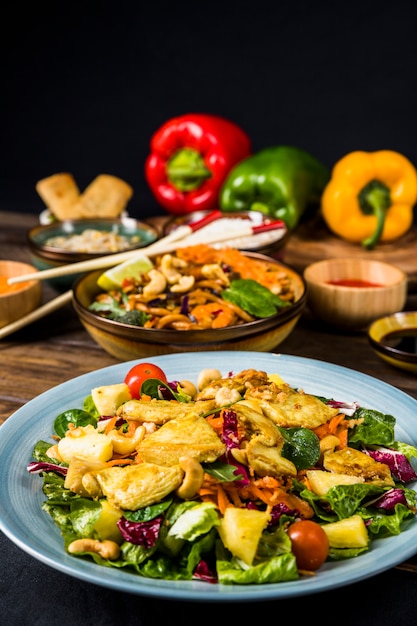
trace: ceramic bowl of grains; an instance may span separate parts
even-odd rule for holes
[[[27,234],[27,241],[33,265],[40,271],[50,269],[107,255],[145,247],[158,239],[158,233],[154,227],[129,217],[123,217],[119,219],[87,219],[62,221],[33,227]],[[56,288],[68,289],[79,275],[71,274],[61,277],[52,278],[48,281]]]
[[[96,342],[109,353],[122,361],[177,352],[231,350],[271,351],[283,341],[294,329],[306,303],[306,289],[304,280],[298,273],[271,257],[253,252],[245,252],[235,249],[218,249],[202,244],[197,246],[179,248],[174,252],[149,259],[145,255],[140,259],[103,271],[94,271],[80,277],[73,286],[73,305],[84,327]]]

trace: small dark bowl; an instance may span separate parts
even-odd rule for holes
[[[154,227],[129,217],[118,219],[105,219],[79,220],[56,222],[46,225],[39,225],[31,229],[26,236],[33,265],[40,271],[78,262],[92,259],[120,251],[98,252],[93,253],[74,251],[45,244],[51,237],[78,235],[89,229],[104,232],[111,232],[131,239],[133,244],[126,249],[140,249],[150,244],[158,239],[158,232]],[[47,281],[58,289],[69,289],[74,281],[81,274],[71,274],[66,276],[51,279]]]
[[[276,256],[286,243],[290,235],[289,230],[284,226],[283,228],[255,234],[234,240],[228,240],[211,245],[216,248],[230,246],[235,247],[243,251],[255,252],[271,256]],[[241,211],[239,212],[222,212],[221,217],[207,226],[205,233],[209,228],[211,233],[225,228],[226,222],[230,231],[230,220],[244,221],[255,227],[270,223],[275,220],[259,211]],[[180,226],[196,222],[208,215],[211,211],[197,211],[191,213],[170,219],[165,225],[164,230],[164,235],[168,235],[171,231]],[[196,235],[200,236],[203,231],[197,231]]]
[[[391,365],[412,373],[417,374],[417,311],[404,311],[383,317],[375,321],[370,327],[368,331],[368,338],[370,343],[377,355]]]
[[[249,257],[271,261],[278,264],[291,278],[296,296],[296,301],[290,306],[269,317],[238,325],[215,329],[200,330],[146,329],[142,327],[128,325],[101,317],[88,309],[97,294],[102,291],[95,282],[102,271],[94,271],[80,277],[73,286],[73,305],[83,325],[92,338],[107,352],[121,361],[126,361],[149,356],[195,351],[244,350],[267,352],[272,350],[284,340],[293,330],[306,304],[306,286],[303,278],[293,270],[272,258],[255,253],[245,253]]]

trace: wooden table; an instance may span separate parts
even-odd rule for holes
[[[119,622],[121,606],[127,615],[145,619],[149,616],[149,623],[165,623],[167,615],[175,611],[179,621],[186,618],[188,604],[145,598],[112,590],[103,591],[100,587],[83,582],[56,571],[32,558],[0,533],[0,547],[2,554],[0,572],[0,613],[11,616],[8,623],[19,624],[25,622],[28,610],[44,615],[48,623],[78,623],[93,609],[95,626]],[[61,309],[0,341],[0,424],[27,402],[41,393],[79,375],[117,363],[115,359],[94,343],[82,326],[69,303]],[[409,373],[393,368],[377,357],[370,347],[364,332],[354,334],[338,332],[316,321],[306,309],[291,335],[278,347],[277,352],[316,359],[348,367],[375,377],[398,388],[417,399],[417,377]],[[412,571],[417,571],[416,557],[380,575],[352,586],[353,597],[357,598],[355,624],[370,626],[390,621],[388,613],[401,611],[408,616],[405,623],[415,623],[417,604],[413,592],[415,580]],[[28,262],[30,258],[26,242],[26,231],[38,221],[37,215],[0,212],[0,257]],[[309,597],[306,604],[311,614],[319,614],[330,601],[346,605],[346,591],[335,589],[330,593]],[[293,602],[289,599],[270,604],[274,610],[293,610]],[[44,303],[59,294],[44,281],[43,286]],[[245,603],[233,608],[239,622],[246,620]],[[201,614],[214,615],[223,609],[219,606],[200,607]],[[409,293],[407,309],[417,309],[417,293]],[[361,614],[369,603],[369,611]]]

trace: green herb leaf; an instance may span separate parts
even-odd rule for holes
[[[225,300],[235,304],[254,317],[261,318],[269,317],[275,314],[280,309],[291,305],[290,303],[284,300],[256,281],[252,279],[238,279],[231,282],[229,288],[223,291],[222,297]]]
[[[284,439],[284,444],[282,450],[282,456],[287,459],[293,462],[298,470],[315,466],[320,456],[320,448],[318,436],[310,430],[305,428],[278,428]]]
[[[57,416],[54,422],[54,430],[59,437],[64,437],[68,429],[70,423],[77,427],[92,424],[95,428],[97,424],[97,418],[83,410],[79,409],[70,409]]]

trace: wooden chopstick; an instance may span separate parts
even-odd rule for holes
[[[13,322],[1,328],[0,329],[0,339],[1,339],[34,322],[60,308],[72,300],[72,290],[69,290],[43,305],[32,312]]]
[[[187,237],[208,223],[207,218],[198,222],[198,227],[185,225],[180,226],[165,237],[143,248],[101,257],[90,260],[73,263],[54,268],[9,278],[8,283],[13,284],[31,280],[43,280],[72,274],[81,273],[97,269],[102,269],[113,266],[131,259],[145,255],[149,257],[174,251],[178,248],[188,246]],[[248,236],[269,230],[285,228],[283,221],[277,220],[258,226],[253,226],[249,223],[243,225],[230,234],[226,228],[224,232],[208,234],[204,240],[204,244],[213,244]],[[216,219],[216,211],[213,218]]]
[[[211,212],[201,219],[189,224],[182,225],[172,231],[166,236],[143,248],[99,257],[91,260],[74,263],[54,268],[8,278],[8,284],[14,284],[31,280],[40,280],[98,269],[109,267],[123,262],[140,255],[146,251],[147,256],[154,255],[166,252],[165,247],[186,237],[213,221],[218,220],[222,213],[216,209]]]

